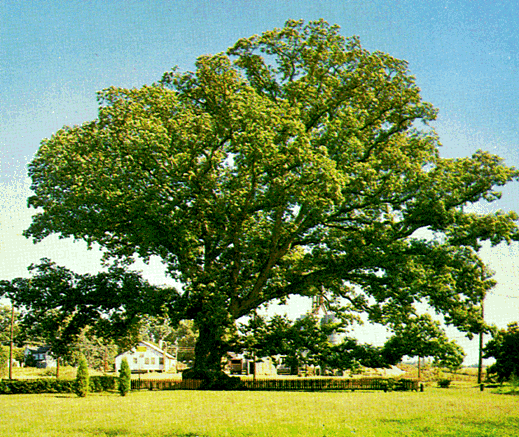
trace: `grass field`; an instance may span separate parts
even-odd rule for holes
[[[113,394],[90,395],[86,398],[78,398],[73,395],[0,395],[0,436],[72,437],[79,436],[129,436],[152,437],[195,436],[296,436],[301,437],[366,436],[450,436],[454,437],[519,436],[519,397],[493,393],[489,390],[481,392],[476,388],[453,388],[447,389],[427,388],[425,392],[336,392],[328,393],[277,392],[140,391],[123,398]]]

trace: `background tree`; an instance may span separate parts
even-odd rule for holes
[[[418,357],[418,376],[420,379],[420,359],[428,357],[433,357],[438,364],[451,368],[459,368],[464,359],[465,354],[461,347],[454,341],[449,340],[445,332],[441,327],[440,322],[433,320],[429,314],[423,314],[408,319],[405,325],[399,325],[394,328],[394,335],[384,344],[384,354],[387,358],[392,357],[396,359],[406,355],[410,357]]]
[[[282,357],[283,364],[289,367],[291,374],[298,374],[298,369],[307,365],[320,367],[323,373],[326,369],[332,370],[358,370],[361,366],[370,367],[386,367],[397,362],[402,357],[386,357],[383,353],[383,349],[367,345],[359,344],[354,338],[344,337],[338,344],[334,344],[329,340],[333,334],[344,333],[348,322],[338,319],[323,322],[313,315],[307,315],[293,322],[285,316],[277,315],[268,320],[259,316],[251,318],[245,323],[240,325],[238,338],[236,342],[240,350],[246,352],[248,358],[256,357],[259,359],[263,357],[270,357],[278,360]]]
[[[194,354],[194,350],[198,336],[198,333],[192,320],[182,320],[174,330],[169,335],[166,339],[168,341],[169,353],[176,351],[177,355],[177,361],[185,363],[190,363],[194,362],[195,355]]]
[[[161,257],[169,273],[183,284],[182,292],[163,301],[172,320],[193,319],[199,334],[195,351],[195,370],[200,374],[220,372],[227,336],[235,321],[266,303],[293,295],[315,295],[323,289],[352,303],[352,311],[366,312],[371,322],[387,324],[397,319],[403,324],[417,302],[423,302],[462,330],[479,332],[483,323],[477,308],[492,283],[477,253],[483,240],[495,244],[517,238],[516,213],[479,214],[466,212],[468,204],[499,199],[497,188],[518,177],[517,170],[505,166],[499,157],[480,151],[468,158],[444,159],[439,156],[439,139],[429,124],[438,112],[423,100],[406,62],[384,53],[363,50],[357,37],[344,39],[337,28],[321,20],[308,23],[290,20],[281,28],[240,40],[225,53],[198,57],[195,72],[168,72],[159,83],[137,89],[109,88],[99,93],[99,117],[77,127],[65,127],[43,142],[29,168],[34,193],[28,203],[38,211],[25,235],[39,241],[53,233],[101,245],[107,258],[129,262],[135,257]]]
[[[10,342],[11,332],[11,321],[12,307],[5,305],[0,305],[0,344],[8,346]],[[19,331],[18,320],[19,316],[19,312],[15,309],[14,318],[14,337],[17,338]]]
[[[167,340],[174,330],[174,329],[167,315],[158,317],[148,316],[143,319],[142,324],[140,331],[142,339],[146,341],[150,341],[158,345],[162,342]]]
[[[507,329],[495,330],[493,334],[493,338],[484,346],[484,358],[495,358],[496,362],[487,369],[487,373],[491,375],[495,374],[500,382],[508,380],[514,375],[517,377],[519,376],[519,324],[516,322],[508,324]]]
[[[86,326],[80,333],[76,342],[71,348],[73,350],[72,355],[72,360],[67,361],[70,365],[76,365],[81,354],[86,358],[89,368],[100,370],[106,372],[112,370],[115,362],[115,358],[122,349],[116,344],[117,338],[102,338],[95,334],[90,326]],[[126,340],[121,343],[127,345]]]
[[[127,271],[121,268],[114,268],[96,275],[80,275],[43,258],[39,264],[29,266],[32,278],[17,278],[11,281],[0,281],[0,295],[8,296],[20,310],[18,340],[27,343],[39,342],[50,346],[54,357],[64,359],[72,357],[78,347],[92,341],[103,347],[100,353],[104,354],[106,346],[110,348],[110,340],[118,340],[123,347],[133,344],[141,326],[141,319],[148,313],[159,314],[164,301],[170,300],[167,295],[177,291],[152,286],[142,279],[138,273]]]
[[[5,377],[8,373],[9,353],[9,348],[0,344],[0,377]]]

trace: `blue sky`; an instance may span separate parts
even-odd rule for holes
[[[26,275],[26,266],[45,256],[80,272],[97,270],[99,253],[86,251],[84,245],[51,237],[35,247],[20,235],[30,222],[30,212],[25,206],[29,190],[26,169],[41,141],[64,125],[78,124],[96,117],[96,91],[111,86],[136,87],[159,80],[164,72],[177,65],[184,70],[192,69],[197,56],[224,51],[238,39],[282,25],[289,18],[311,20],[321,18],[340,25],[344,36],[358,35],[366,49],[383,51],[407,61],[425,98],[441,110],[435,125],[444,146],[440,153],[447,157],[466,156],[478,149],[488,150],[503,157],[509,165],[519,166],[519,3],[514,0],[435,0],[401,0],[279,1],[269,0],[247,1],[156,0],[114,1],[107,0],[27,1],[4,0],[0,5],[0,279]],[[518,319],[519,301],[518,280],[519,246],[485,249],[483,256],[495,271],[499,284],[487,301],[487,319],[501,326]],[[504,190],[505,194],[499,204],[481,205],[483,211],[518,209],[519,184],[512,184]],[[163,281],[159,264],[145,271],[151,280]],[[294,312],[302,309],[294,303]],[[475,349],[472,343],[464,348]]]

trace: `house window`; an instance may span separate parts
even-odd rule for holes
[[[133,359],[133,363],[136,364],[138,363],[138,360],[135,356]]]
[[[155,357],[152,357],[151,360],[151,364],[154,365],[155,365]]]
[[[148,365],[149,365],[149,358],[147,358],[149,357],[145,358],[145,364]]]
[[[162,358],[159,358],[159,365],[164,365],[164,358],[160,357]]]

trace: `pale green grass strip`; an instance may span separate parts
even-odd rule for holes
[[[216,437],[225,436],[290,436],[305,437],[360,436],[365,437],[430,436],[471,437],[500,436],[519,437],[519,397],[494,394],[488,391],[480,392],[476,389],[428,389],[425,393],[407,392],[342,392],[326,393],[276,392],[207,392],[191,391],[135,392],[124,398],[114,394],[94,395],[81,399],[71,395],[0,395],[0,436],[76,437],[97,436],[132,436],[149,437],[204,436]]]

